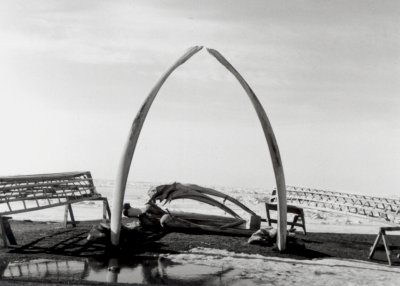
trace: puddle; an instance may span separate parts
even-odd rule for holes
[[[29,260],[4,262],[0,263],[0,277],[5,278],[29,278],[59,280],[80,280],[108,282],[155,284],[174,285],[251,285],[262,285],[251,280],[238,278],[239,271],[231,268],[204,266],[192,263],[187,263],[183,264],[174,262],[167,258],[159,257],[136,257],[128,262],[114,259],[107,261],[100,261],[92,259],[74,260],[37,259]]]

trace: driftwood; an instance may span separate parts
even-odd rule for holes
[[[127,180],[131,163],[135,149],[142,127],[152,103],[163,84],[172,72],[203,48],[200,46],[195,46],[190,49],[173,65],[167,71],[161,78],[149,94],[138,113],[131,127],[128,140],[127,140],[119,167],[113,197],[111,224],[111,243],[116,246],[119,244],[119,240],[121,224],[121,215]],[[286,248],[286,225],[287,221],[286,206],[286,198],[285,181],[282,164],[278,147],[275,136],[268,118],[260,102],[245,80],[221,54],[217,51],[209,48],[208,52],[213,56],[235,76],[246,92],[254,107],[260,121],[269,149],[274,171],[278,193],[278,234],[277,239],[278,249],[282,251]]]
[[[209,233],[226,234],[230,235],[245,236],[250,236],[254,231],[254,229],[243,229],[227,227],[218,227],[207,225],[194,223],[187,220],[176,217],[170,214],[166,214],[161,218],[160,223],[163,227],[170,230],[189,231],[197,231]]]
[[[148,226],[160,225],[160,221],[163,216],[167,214],[171,215],[172,217],[187,221],[195,224],[202,225],[207,225],[217,227],[222,229],[227,228],[231,228],[235,227],[244,229],[246,226],[246,220],[242,219],[235,218],[223,216],[194,213],[192,213],[171,211],[167,212],[163,210],[155,204],[150,203],[146,205],[146,210],[144,211],[135,208],[131,208],[129,204],[124,204],[124,210],[123,214],[127,217],[131,218],[136,217],[140,219],[141,225]]]

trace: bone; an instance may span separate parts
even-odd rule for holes
[[[188,60],[195,54],[202,49],[202,46],[195,46],[191,48],[172,65],[163,75],[150,92],[136,116],[132,124],[131,129],[123,150],[122,158],[119,165],[113,196],[113,202],[111,212],[112,211],[110,229],[111,227],[111,244],[118,247],[119,243],[121,226],[121,216],[127,180],[129,173],[132,160],[137,142],[143,125],[149,110],[158,92],[173,71]]]
[[[277,246],[280,251],[284,251],[286,247],[286,238],[287,234],[286,227],[287,223],[286,190],[285,180],[282,163],[279,150],[273,130],[265,111],[255,94],[248,84],[236,69],[217,51],[213,49],[206,49],[213,56],[229,71],[233,74],[242,86],[250,99],[257,114],[263,130],[269,149],[270,155],[272,162],[277,186],[278,208],[278,225]]]

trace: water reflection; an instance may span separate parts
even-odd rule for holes
[[[87,259],[65,260],[39,259],[20,261],[0,262],[0,277],[5,278],[34,278],[43,279],[72,280],[81,280],[98,281],[151,284],[180,285],[244,285],[237,278],[238,273],[234,270],[230,268],[217,268],[209,266],[193,264],[181,264],[175,263],[168,259],[161,257],[136,257],[130,261],[114,259],[105,260]],[[247,280],[245,285],[256,285]]]
[[[2,263],[2,266],[0,266],[0,271],[1,277],[20,278],[40,278],[47,279],[45,278],[66,279],[83,279],[89,275],[89,269],[87,261],[61,260],[56,260],[36,259],[28,261]]]

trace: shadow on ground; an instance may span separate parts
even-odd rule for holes
[[[205,234],[175,233],[145,233],[137,234],[133,233],[127,241],[123,250],[120,255],[130,257],[137,254],[144,254],[177,253],[198,247],[222,249],[233,252],[252,254],[258,254],[271,257],[282,257],[298,259],[315,259],[329,257],[348,259],[368,260],[368,255],[376,235],[356,234],[319,233],[296,234],[296,241],[288,244],[287,250],[281,254],[274,246],[248,245],[246,237],[237,237]],[[19,247],[3,252],[3,256],[8,254],[35,254],[60,255],[80,257],[90,257],[115,256],[115,250],[111,250],[102,242],[88,242],[86,238],[92,227],[99,223],[81,223],[76,227],[60,228],[50,227],[43,231],[36,229],[27,234],[17,233],[17,241],[21,237]],[[400,265],[399,260],[395,257],[400,251],[400,236],[391,235],[389,239],[391,247],[393,265]],[[383,246],[379,246],[374,257],[375,262],[386,264],[387,260]]]

